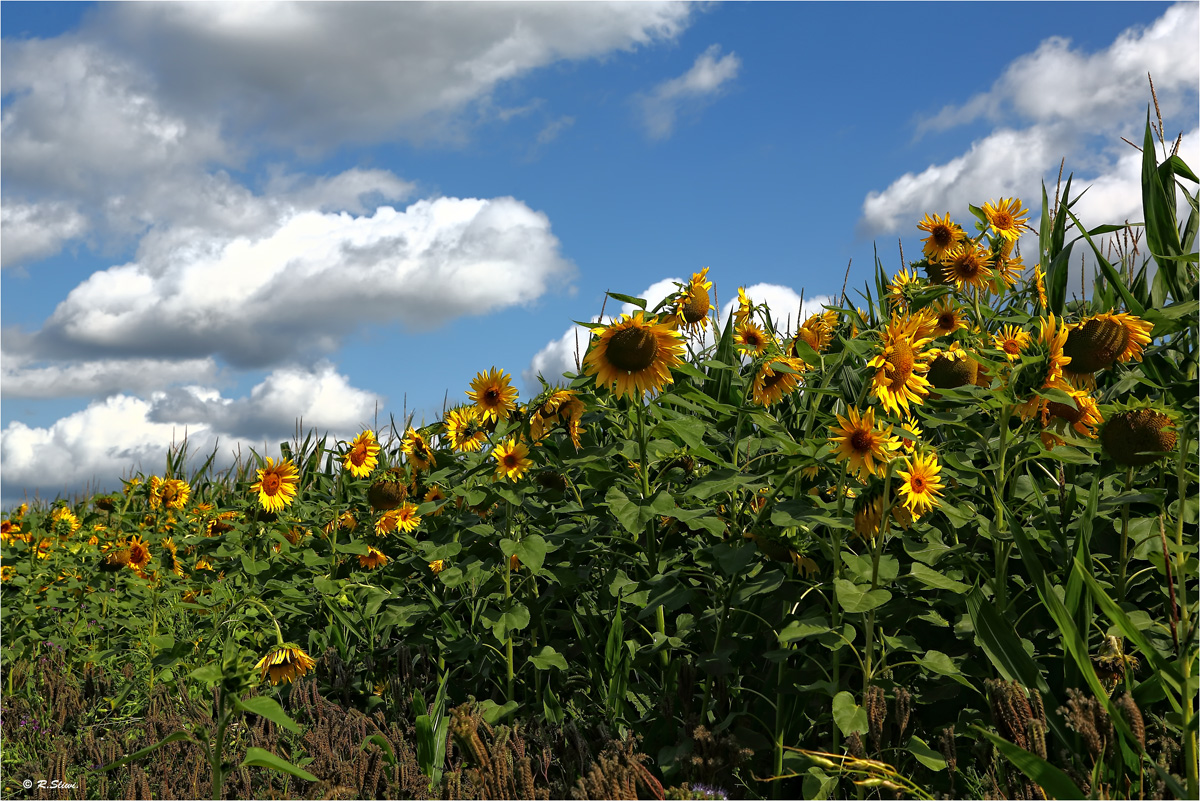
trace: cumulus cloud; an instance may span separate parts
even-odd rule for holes
[[[548,343],[535,355],[521,375],[529,389],[536,389],[538,375],[551,383],[559,380],[563,373],[576,373],[576,353],[581,364],[590,340],[589,330],[574,325],[560,337]],[[826,295],[803,297],[790,287],[774,284],[760,283],[745,288],[745,295],[756,305],[766,305],[776,326],[781,330],[790,325],[791,330],[810,316],[822,312],[824,306],[832,304],[834,299]],[[668,278],[655,283],[637,296],[647,300],[647,309],[652,309],[665,297],[676,290],[676,285],[685,281],[675,278]],[[731,300],[725,303],[717,318],[723,323],[731,316],[738,302],[736,292]],[[698,342],[698,348],[708,347],[715,341],[710,327],[705,329]],[[621,314],[629,314],[637,308],[630,304],[622,304]],[[615,319],[611,315],[592,320],[609,324]]]
[[[659,84],[647,94],[637,98],[648,135],[655,139],[663,139],[672,135],[678,115],[685,112],[695,113],[718,97],[737,76],[741,66],[741,59],[733,52],[720,57],[721,48],[719,44],[713,44],[696,59],[692,67],[682,75]]]
[[[0,434],[0,462],[3,466],[3,502],[10,503],[26,493],[51,497],[81,492],[86,485],[92,492],[119,488],[119,479],[133,471],[161,471],[169,447],[187,437],[189,454],[200,462],[216,449],[216,469],[231,466],[237,448],[246,457],[252,447],[260,454],[292,436],[298,419],[303,418],[303,426],[346,440],[371,423],[380,397],[355,387],[329,363],[323,363],[311,368],[288,367],[272,372],[244,398],[226,399],[215,389],[194,385],[167,392],[153,392],[147,398],[122,393],[91,403],[84,409],[43,428],[12,421]]]
[[[103,397],[124,392],[145,393],[183,382],[214,382],[220,371],[212,358],[179,360],[127,359],[33,365],[27,359],[4,352],[0,357],[1,392],[4,398],[48,398],[90,396]]]
[[[6,203],[0,209],[0,233],[2,237],[0,244],[0,268],[31,262],[57,254],[67,242],[83,235],[89,227],[87,219],[74,208],[62,202],[31,203]]]
[[[1200,57],[1194,43],[1200,34],[1200,7],[1193,3],[1181,3],[1171,7],[1151,25],[1129,28],[1108,47],[1092,54],[1081,51],[1059,36],[1044,40],[1036,51],[1014,60],[990,89],[957,106],[949,106],[917,124],[918,134],[957,127],[980,119],[1004,124],[973,142],[967,152],[917,172],[904,173],[883,190],[869,192],[863,203],[860,232],[871,235],[913,228],[925,213],[964,214],[968,202],[976,205],[1003,196],[1021,196],[1037,216],[1042,182],[1054,185],[1061,160],[1065,157],[1067,173],[1074,172],[1073,192],[1093,185],[1077,210],[1097,214],[1084,224],[1141,220],[1140,186],[1128,176],[1136,175],[1137,153],[1119,140],[1123,135],[1139,143],[1149,92],[1147,73],[1152,73],[1165,119],[1182,114],[1194,118],[1197,101],[1196,78],[1200,71]]]
[[[283,144],[332,146],[350,140],[377,141],[398,136],[440,140],[458,135],[454,118],[470,104],[487,99],[499,84],[560,60],[583,60],[676,38],[688,23],[693,9],[682,3],[481,4],[369,3],[349,5],[296,2],[247,4],[144,4],[104,7],[94,17],[92,33],[114,43],[158,75],[164,96],[176,103],[237,119],[239,125]]]
[[[573,267],[562,257],[546,216],[509,197],[488,200],[448,198],[418,201],[402,211],[383,205],[369,216],[311,211],[291,212],[259,235],[219,238],[180,230],[144,240],[135,261],[95,273],[69,293],[40,331],[20,343],[14,353],[32,358],[87,359],[118,358],[200,358],[217,355],[236,367],[262,367],[309,353],[334,350],[345,335],[364,323],[399,321],[412,328],[427,329],[462,315],[481,314],[532,301],[573,274]]]

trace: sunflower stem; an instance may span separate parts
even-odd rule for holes
[[[879,567],[885,538],[889,530],[894,502],[891,495],[891,488],[893,472],[893,463],[889,463],[884,482],[883,497],[886,501],[878,532],[872,544],[872,570],[871,591],[878,589],[879,579]],[[865,696],[873,676],[874,641],[875,637],[875,608],[867,611],[864,662],[863,695]]]
[[[514,672],[513,639],[511,631],[506,631],[505,653],[506,665],[506,700],[510,701],[514,700]],[[505,563],[504,581],[505,585],[505,612],[506,618],[511,611],[513,598],[511,586],[511,577],[512,569],[511,558],[506,558]],[[506,537],[511,537],[511,502],[506,500]]]
[[[832,543],[831,556],[833,564],[833,582],[835,590],[830,596],[832,629],[836,632],[840,632],[841,611],[836,589],[836,583],[840,576],[842,540],[842,532],[840,527],[835,527],[832,532]],[[837,485],[838,507],[838,520],[843,518],[845,505],[845,484],[848,473],[848,463],[843,462],[841,475]],[[841,647],[832,652],[832,684],[835,695],[840,686]],[[840,744],[840,730],[835,721],[831,721],[832,751],[837,751]]]
[[[1128,545],[1129,501],[1122,505],[1122,516],[1119,571],[1117,589],[1117,602],[1125,602],[1127,594]],[[1133,467],[1126,467],[1125,486],[1127,492],[1131,490],[1133,478]]]

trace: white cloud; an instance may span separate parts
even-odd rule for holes
[[[159,77],[164,96],[211,114],[231,114],[242,128],[261,132],[277,142],[298,146],[335,145],[348,140],[378,141],[399,136],[436,141],[461,135],[453,119],[470,104],[487,100],[499,84],[560,60],[582,60],[675,39],[688,23],[693,9],[682,3],[508,3],[452,4],[400,3],[325,4],[297,3],[219,4],[139,4],[101,8],[90,34],[101,36],[149,67]]]
[[[538,134],[536,140],[538,145],[544,145],[553,141],[565,130],[571,127],[575,122],[575,118],[571,116],[564,116],[553,120],[546,125]]]
[[[146,359],[107,360],[59,363],[48,365],[31,365],[27,359],[4,352],[0,356],[2,381],[0,388],[5,398],[46,398],[84,396],[106,396],[124,392],[144,393],[182,382],[214,382],[219,372],[214,359],[188,359],[179,361]]]
[[[521,375],[529,389],[535,389],[538,374],[551,383],[560,380],[563,372],[576,372],[576,352],[581,364],[591,338],[588,330],[574,325],[559,338],[551,341],[536,354]],[[834,303],[829,295],[817,295],[803,298],[790,287],[775,284],[759,283],[745,289],[746,296],[756,305],[766,304],[776,325],[782,330],[789,324],[792,331],[809,316],[823,311],[823,306]],[[652,309],[665,297],[676,290],[676,284],[685,282],[676,278],[668,278],[655,283],[637,296],[647,300],[647,309]],[[735,291],[732,299],[725,304],[717,317],[723,326],[739,302]],[[700,338],[698,348],[709,347],[714,341],[712,329],[708,326]],[[630,304],[622,304],[620,314],[629,314],[637,308]],[[610,324],[615,317],[607,315],[603,319],[604,324]]]
[[[265,230],[252,235],[222,238],[202,231],[170,230],[144,240],[136,261],[97,272],[73,290],[19,354],[42,358],[201,358],[217,354],[235,366],[265,366],[311,352],[326,352],[336,347],[343,336],[367,322],[400,321],[412,328],[431,328],[459,316],[484,313],[532,301],[570,277],[574,268],[562,257],[546,216],[509,197],[488,200],[447,198],[418,201],[402,211],[382,205],[371,216],[303,211],[287,213]]]
[[[860,230],[868,235],[905,230],[912,232],[925,213],[951,213],[956,219],[966,215],[967,206],[1016,195],[1033,211],[1030,222],[1036,224],[1043,181],[1052,192],[1061,160],[1066,157],[1066,173],[1074,173],[1073,192],[1093,186],[1076,211],[1095,216],[1081,219],[1087,226],[1141,219],[1140,188],[1135,177],[1136,153],[1121,141],[1122,135],[1141,143],[1145,112],[1150,96],[1147,73],[1152,73],[1166,124],[1179,115],[1195,119],[1200,56],[1194,44],[1200,34],[1200,5],[1181,3],[1171,7],[1150,26],[1126,29],[1108,48],[1090,54],[1071,48],[1070,41],[1056,36],[1043,42],[1036,51],[1012,62],[988,92],[978,94],[960,106],[950,106],[918,124],[918,133],[950,128],[983,119],[1006,124],[972,143],[966,153],[897,178],[883,190],[870,192],[864,201]]]
[[[194,468],[217,448],[216,468],[232,465],[236,447],[247,457],[250,449],[271,451],[294,433],[297,419],[302,417],[304,428],[330,433],[333,438],[347,439],[372,422],[376,404],[383,401],[374,394],[354,387],[327,362],[310,369],[290,367],[273,372],[245,398],[225,399],[217,390],[194,385],[169,392],[153,392],[146,398],[121,393],[96,402],[43,428],[12,421],[0,434],[0,462],[3,466],[3,499],[6,503],[35,492],[48,497],[79,492],[88,484],[93,492],[119,488],[119,478],[137,470],[160,472],[169,447],[187,437]]]
[[[57,254],[66,242],[81,236],[88,230],[88,221],[82,214],[64,203],[54,202],[29,204],[17,202],[4,204],[0,209],[0,269],[45,258]]]
[[[719,57],[721,49],[720,44],[713,44],[696,59],[692,67],[684,74],[659,84],[646,95],[637,98],[648,135],[655,139],[667,138],[673,132],[678,115],[683,112],[695,112],[719,96],[729,83],[736,78],[741,66],[741,59],[733,52]]]

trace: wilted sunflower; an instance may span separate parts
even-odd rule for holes
[[[921,350],[931,340],[926,336],[922,336],[922,319],[906,316],[891,318],[883,333],[882,350],[866,365],[876,370],[873,382],[873,393],[883,406],[895,414],[908,413],[910,402],[921,403],[929,391],[929,381],[924,377],[928,369],[927,357]]]
[[[993,340],[997,348],[1003,351],[1009,361],[1015,361],[1020,355],[1031,343],[1031,334],[1022,330],[1018,326],[1009,324],[1002,327],[998,334],[993,335]]]
[[[1124,408],[1112,415],[1101,431],[1100,438],[1105,451],[1117,464],[1133,467],[1143,466],[1163,458],[1160,454],[1174,450],[1177,443],[1175,424],[1171,417],[1157,409],[1145,407],[1141,408]]]
[[[409,426],[400,444],[401,451],[407,455],[410,462],[417,470],[429,470],[434,468],[436,464],[435,455],[429,444],[421,434],[413,428]]]
[[[294,643],[282,643],[266,654],[254,667],[261,672],[261,680],[270,679],[272,685],[276,685],[281,682],[289,683],[295,679],[304,675],[315,666],[316,662],[302,649]]]
[[[988,263],[990,255],[987,250],[968,242],[959,246],[946,257],[943,268],[943,273],[947,281],[953,283],[958,291],[963,291],[967,286],[986,291],[993,273]]]
[[[900,447],[900,442],[891,435],[892,427],[886,429],[876,428],[873,408],[860,415],[856,408],[850,407],[847,417],[837,416],[838,426],[831,426],[830,442],[836,447],[835,457],[847,462],[849,471],[863,481],[872,475],[881,474],[892,453]]]
[[[177,553],[177,549],[171,537],[161,540],[161,545],[163,549],[160,559],[162,560],[163,568],[182,578],[185,574]]]
[[[344,468],[357,478],[368,477],[378,464],[378,455],[380,451],[380,447],[373,432],[369,430],[365,430],[352,441],[344,460]]]
[[[704,267],[700,273],[694,273],[690,281],[683,291],[676,304],[676,313],[680,325],[694,331],[701,331],[705,329],[711,304],[709,291],[713,286],[712,282],[706,280],[707,273],[710,268]]]
[[[252,485],[251,490],[258,493],[261,506],[269,512],[278,512],[291,504],[297,495],[298,471],[288,458],[276,464],[271,457],[266,457],[266,467],[257,471],[258,481]]]
[[[944,486],[939,477],[940,469],[935,452],[930,451],[927,455],[915,454],[907,459],[908,470],[897,470],[897,474],[903,481],[899,488],[899,494],[903,496],[904,504],[915,517],[919,517],[939,503],[938,497]]]
[[[585,359],[585,373],[596,376],[597,384],[606,387],[615,386],[616,395],[640,399],[646,391],[655,392],[673,381],[669,370],[681,363],[684,346],[680,333],[637,310],[633,316],[623,315],[619,321],[607,326],[593,328],[591,332],[599,337],[592,345]]]
[[[487,372],[479,372],[471,383],[471,389],[466,394],[474,402],[482,421],[492,420],[507,419],[516,405],[517,389],[508,385],[512,378],[502,370],[497,370],[494,366]]]
[[[580,422],[586,408],[584,403],[572,389],[557,389],[552,391],[549,397],[535,409],[530,419],[530,436],[535,443],[541,441],[557,422],[564,424],[576,450],[581,447],[580,436],[581,429]]]
[[[766,350],[769,340],[764,331],[753,321],[747,320],[735,328],[734,335],[734,341],[742,352],[751,355],[760,355]]]
[[[918,229],[928,232],[929,236],[923,240],[923,253],[930,261],[939,262],[955,249],[965,236],[964,231],[956,224],[951,221],[948,211],[943,217],[927,214],[918,225]]]
[[[1019,198],[1013,198],[1007,201],[1003,198],[997,203],[990,202],[983,205],[982,209],[988,220],[989,225],[994,232],[1008,241],[1014,241],[1018,239],[1022,228],[1026,227],[1025,220],[1029,210],[1023,209]]]
[[[1051,415],[1067,422],[1078,434],[1091,438],[1097,438],[1097,427],[1103,423],[1104,419],[1096,402],[1086,390],[1078,389],[1066,390],[1075,402],[1075,407],[1052,401],[1047,401],[1042,410],[1042,426],[1048,426]]]
[[[367,569],[373,569],[385,565],[389,562],[389,558],[381,551],[374,547],[368,545],[368,553],[358,555],[360,567]]]
[[[533,466],[533,461],[529,457],[529,450],[527,446],[511,438],[504,443],[496,447],[492,454],[496,460],[495,479],[506,477],[514,481],[518,480]]]
[[[929,310],[930,318],[934,324],[933,333],[934,337],[947,336],[966,326],[966,322],[961,309],[956,302],[949,297],[943,297],[936,305]]]
[[[939,389],[950,389],[975,383],[978,373],[979,363],[970,357],[958,342],[952,342],[949,348],[932,350],[927,353],[932,360],[926,377],[931,385]]]
[[[1070,372],[1078,374],[1095,372],[1110,367],[1114,364],[1141,360],[1144,346],[1150,343],[1153,324],[1128,313],[1107,313],[1089,317],[1069,329],[1063,352],[1072,359]]]
[[[805,368],[805,364],[801,359],[792,357],[777,357],[766,360],[756,374],[752,390],[752,396],[755,403],[765,407],[769,407],[797,388],[801,381],[800,374]],[[779,370],[780,366],[787,370]]]
[[[478,409],[474,406],[467,406],[450,410],[445,417],[444,424],[452,446],[456,451],[477,452],[481,449],[487,438],[487,433],[482,427]]]

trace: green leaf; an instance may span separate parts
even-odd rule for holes
[[[855,732],[862,734],[866,733],[869,728],[868,717],[865,709],[855,703],[853,695],[847,691],[841,691],[834,696],[832,703],[832,712],[834,720],[843,734],[847,736]]]
[[[505,538],[500,540],[500,546],[505,557],[517,555],[521,565],[536,574],[541,571],[548,548],[545,539],[536,533],[527,536],[518,542]]]
[[[156,743],[139,750],[121,759],[104,766],[97,769],[101,773],[124,765],[128,763],[141,758],[172,742],[185,741],[192,742],[193,740],[189,733],[183,730],[174,732]]]
[[[927,586],[937,589],[946,590],[961,594],[968,591],[972,588],[965,583],[948,578],[942,573],[917,562],[913,562],[910,575]]]
[[[502,613],[499,618],[492,625],[494,637],[504,642],[512,631],[520,631],[528,626],[530,619],[528,608],[521,604],[515,604],[507,611]]]
[[[188,675],[195,680],[204,684],[208,684],[219,681],[223,678],[223,674],[222,669],[219,663],[214,662],[191,671]]]
[[[929,650],[922,656],[918,660],[921,664],[930,670],[943,675],[954,676],[960,675],[960,672],[948,655],[938,650]]]
[[[919,762],[931,769],[937,771],[945,769],[947,765],[945,758],[941,753],[932,749],[925,741],[913,735],[908,742],[908,749]]]
[[[972,723],[973,728],[993,743],[1009,761],[1039,786],[1050,798],[1079,799],[1089,797],[1072,781],[1069,776],[1040,757],[1027,751]]]
[[[391,744],[382,734],[376,733],[365,738],[363,742],[360,746],[360,751],[365,751],[368,744],[374,744],[380,748],[384,755],[385,760],[389,766],[395,767],[397,763]]]
[[[565,717],[561,704],[552,690],[548,681],[543,688],[543,710],[547,720],[554,725],[561,725]]]
[[[610,297],[623,303],[629,304],[644,310],[646,309],[647,303],[645,299],[635,297],[623,294],[612,292],[605,293]]]
[[[856,585],[846,579],[836,579],[835,586],[838,600],[843,610],[849,613],[857,613],[869,611],[887,602],[891,597],[891,592],[881,589],[870,590],[863,586]]]
[[[511,700],[502,705],[496,704],[493,700],[487,699],[480,703],[480,710],[484,721],[490,725],[494,725],[509,715],[518,708],[518,702]]]
[[[175,643],[174,637],[170,635],[162,635],[149,638],[149,643],[161,650],[168,650],[174,647]]]
[[[246,756],[240,767],[263,767],[294,776],[307,781],[313,782],[320,781],[317,777],[298,767],[286,760],[260,748],[248,747],[246,751]]]
[[[793,641],[818,634],[823,634],[832,630],[828,622],[824,620],[803,619],[790,621],[777,635],[781,644],[786,644]]]
[[[295,722],[274,699],[263,696],[256,696],[243,701],[234,698],[235,707],[243,711],[261,716],[294,733],[300,733],[300,728]]]
[[[568,667],[565,657],[559,653],[551,646],[544,646],[537,654],[530,655],[528,659],[538,670],[548,670],[553,667],[566,671]]]

